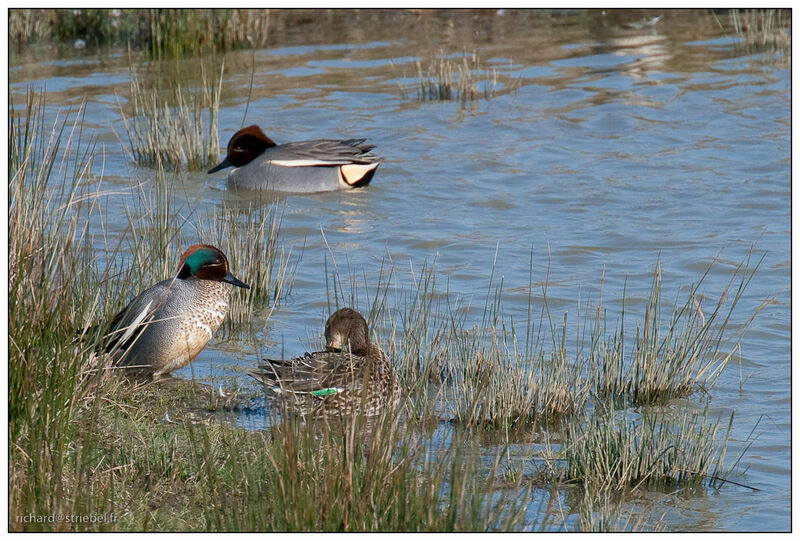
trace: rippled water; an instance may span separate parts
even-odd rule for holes
[[[484,11],[455,17],[403,14],[397,25],[385,25],[386,13],[363,13],[357,28],[337,19],[317,33],[307,24],[274,38],[274,48],[227,54],[220,125],[222,146],[241,125],[254,61],[256,70],[246,123],[259,123],[276,142],[331,137],[368,137],[384,160],[369,188],[348,192],[285,197],[281,241],[294,249],[297,270],[292,294],[276,308],[268,322],[254,321],[260,343],[213,342],[192,365],[174,375],[204,379],[231,376],[237,385],[251,385],[243,373],[263,355],[294,355],[319,345],[317,336],[328,313],[326,274],[336,264],[348,294],[352,275],[364,306],[363,276],[373,288],[382,265],[394,264],[399,284],[409,284],[424,263],[434,263],[440,286],[461,297],[476,319],[482,313],[493,265],[496,280],[502,275],[504,316],[525,320],[531,251],[535,300],[549,274],[548,297],[553,314],[577,314],[578,301],[603,297],[605,307],[618,311],[624,285],[634,302],[647,294],[657,260],[661,264],[666,299],[680,299],[716,257],[720,260],[702,289],[713,301],[724,291],[732,269],[754,248],[755,257],[765,259],[736,312],[741,324],[765,299],[770,301],[742,339],[741,358],[729,364],[712,393],[712,412],[736,412],[730,455],[740,452],[754,426],[757,437],[741,461],[749,470],[737,480],[760,491],[727,485],[698,494],[650,494],[672,530],[788,530],[790,526],[790,62],[765,53],[751,53],[723,33],[704,12],[669,12],[655,28],[627,30],[600,16]],[[117,104],[128,91],[127,51],[82,52],[63,56],[41,53],[12,55],[8,82],[17,102],[29,85],[46,86],[49,110],[87,100],[85,125],[104,146],[104,185],[121,191],[108,202],[121,208],[135,199],[124,188],[153,174],[131,165],[115,133],[124,134]],[[416,59],[425,61],[441,49],[448,53],[473,52],[498,72],[498,96],[462,108],[459,103],[415,101]],[[185,208],[198,209],[240,204],[250,196],[227,191],[222,174],[189,173],[181,177]],[[246,416],[243,426],[259,423]]]

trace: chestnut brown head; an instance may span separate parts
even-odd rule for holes
[[[256,125],[251,125],[236,132],[231,138],[227,147],[227,154],[223,161],[208,171],[209,174],[228,167],[240,167],[250,162],[256,158],[267,149],[277,145]]]
[[[213,246],[205,244],[196,244],[189,247],[182,255],[180,260],[177,278],[182,279],[199,279],[224,282],[247,289],[250,287],[233,276],[229,269],[228,260],[221,250]]]

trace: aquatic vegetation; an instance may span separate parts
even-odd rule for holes
[[[88,46],[97,46],[109,44],[125,44],[142,49],[152,58],[159,59],[211,53],[247,47],[256,47],[264,45],[269,35],[270,9],[177,9],[152,8],[144,9],[9,9],[9,36],[12,43],[22,44],[48,40],[68,43],[80,39]]]
[[[791,59],[791,14],[789,9],[732,9],[728,10],[727,22],[720,18],[713,9],[711,15],[718,28],[727,35],[739,38],[733,46],[741,53],[747,55],[761,53],[768,53],[760,55],[769,62],[789,66]]]
[[[521,481],[512,488],[487,483],[499,466],[482,461],[475,442],[466,434],[455,436],[451,442],[419,437],[419,432],[408,429],[394,410],[375,418],[353,417],[339,421],[300,422],[296,417],[282,416],[274,420],[272,429],[266,432],[245,431],[211,420],[211,416],[202,412],[208,391],[184,382],[164,391],[156,388],[128,389],[116,395],[96,418],[97,451],[113,468],[116,508],[120,510],[118,523],[110,526],[125,530],[190,531],[435,531],[520,530],[525,524],[525,508],[534,502]]]
[[[663,307],[660,264],[657,264],[642,323],[637,326],[630,359],[626,359],[625,316],[624,306],[618,329],[612,336],[591,339],[598,347],[591,352],[593,367],[593,386],[597,394],[623,400],[635,405],[662,403],[670,399],[686,397],[698,392],[708,393],[736,349],[736,343],[728,344],[729,351],[723,350],[731,316],[747,286],[760,265],[760,260],[752,269],[748,261],[742,263],[733,273],[730,284],[721,295],[716,305],[705,315],[699,290],[711,266],[692,289],[685,304],[675,307],[665,328],[662,315]],[[738,284],[729,300],[729,294],[738,277]],[[763,305],[750,318],[755,317]]]
[[[9,515],[45,512],[81,514],[91,509],[102,488],[82,481],[88,479],[91,459],[74,443],[82,438],[75,422],[79,411],[91,406],[102,389],[106,390],[102,359],[89,360],[87,353],[94,344],[74,344],[72,338],[78,322],[95,310],[93,254],[86,244],[87,236],[84,219],[96,210],[96,200],[84,184],[93,154],[92,144],[80,140],[82,110],[59,116],[50,124],[45,124],[43,97],[29,91],[23,112],[10,106],[9,147],[9,321],[8,397],[9,411]]]
[[[416,62],[418,80],[416,98],[420,101],[459,101],[463,106],[482,98],[488,100],[496,96],[508,93],[519,87],[519,82],[513,83],[501,83],[498,78],[498,74],[495,68],[488,69],[481,63],[477,53],[468,54],[464,52],[458,59],[440,52],[437,56],[428,61],[426,70],[420,61]]]
[[[791,58],[791,15],[789,10],[783,9],[751,9],[747,10],[731,9],[729,13],[729,18],[735,34],[743,39],[745,47],[758,50],[768,50],[782,53],[785,58]]]
[[[162,279],[174,273],[174,261],[165,264],[182,241],[172,224],[180,219],[160,202],[141,215],[130,213],[131,223],[121,238],[104,230],[102,202],[107,194],[92,173],[92,161],[99,152],[92,141],[84,141],[83,108],[46,120],[44,97],[30,91],[21,110],[11,103],[9,125],[9,506],[10,517],[48,514],[79,515],[114,513],[117,508],[116,466],[109,469],[97,429],[97,417],[128,385],[110,369],[108,356],[95,354],[99,340],[84,328],[120,308],[119,301],[138,289],[147,275]],[[116,523],[34,523],[10,519],[11,529],[115,529]],[[273,265],[272,245],[266,243],[253,247],[250,257],[267,266]],[[118,255],[127,242],[131,244],[130,252],[140,265]],[[272,222],[255,222],[268,238]],[[91,235],[89,223],[99,222],[101,231]],[[262,289],[275,290],[264,280],[258,280]],[[155,201],[170,201],[163,193]]]
[[[726,439],[720,443],[720,431],[728,426],[708,421],[705,414],[682,412],[674,419],[667,415],[645,410],[637,417],[633,413],[616,411],[612,407],[569,423],[564,432],[563,452],[565,465],[565,478],[570,482],[576,482],[591,486],[596,491],[618,491],[644,484],[715,483],[724,475],[720,467],[727,443]]]
[[[147,14],[149,33],[147,49],[153,58],[176,57],[229,50],[237,48],[263,46],[269,34],[270,9],[148,9]]]
[[[715,306],[705,314],[700,289],[711,267],[690,290],[687,301],[673,309],[669,319],[665,319],[660,265],[656,265],[647,303],[633,335],[629,329],[630,308],[623,305],[617,328],[610,333],[601,303],[583,307],[583,336],[572,349],[567,347],[568,317],[558,326],[552,320],[544,286],[538,322],[532,312],[533,292],[530,288],[525,329],[516,328],[513,320],[503,318],[501,297],[504,283],[493,284],[494,268],[491,274],[485,303],[478,322],[472,324],[465,316],[469,309],[457,295],[438,290],[434,269],[427,265],[411,276],[408,286],[399,282],[403,274],[385,261],[374,286],[353,276],[343,278],[338,268],[326,269],[330,306],[360,306],[372,322],[387,328],[387,350],[396,358],[407,389],[413,389],[419,402],[412,401],[416,416],[430,410],[460,425],[491,427],[547,423],[581,414],[592,399],[627,406],[659,405],[676,398],[707,394],[737,348],[737,336],[744,332],[763,305],[733,331],[730,327],[732,315],[759,265],[746,261],[733,271],[730,285],[722,292]],[[391,289],[398,304],[388,305]],[[437,404],[431,405],[425,397],[435,395]],[[594,320],[585,315],[598,314]]]
[[[408,394],[408,417],[428,426],[443,421],[459,430],[508,439],[509,431],[535,432],[543,429],[555,435],[537,477],[552,485],[578,486],[583,490],[581,524],[593,530],[633,529],[644,523],[642,517],[621,521],[602,513],[622,509],[622,502],[610,508],[604,502],[609,492],[649,487],[723,484],[732,470],[723,465],[729,428],[688,407],[675,414],[653,406],[690,395],[707,396],[730,355],[719,352],[733,346],[739,333],[748,327],[749,320],[729,328],[734,309],[758,267],[745,262],[733,272],[732,300],[726,288],[712,312],[703,314],[698,289],[706,275],[689,291],[689,300],[675,309],[670,319],[664,320],[660,266],[656,265],[649,297],[639,332],[626,335],[624,322],[612,335],[606,335],[602,307],[587,307],[584,312],[598,314],[597,322],[584,318],[591,333],[572,350],[566,346],[567,320],[555,327],[550,319],[546,291],[542,296],[544,304],[538,325],[528,317],[529,329],[516,329],[511,321],[505,321],[501,308],[502,282],[489,287],[486,303],[474,326],[469,323],[463,304],[448,291],[439,291],[432,266],[412,274],[411,286],[397,285],[403,275],[394,267],[383,268],[374,288],[353,276],[343,279],[336,267],[329,269],[331,305],[355,304],[362,298],[373,320],[388,328],[387,348],[398,360]],[[505,459],[503,478],[516,481],[527,476],[517,470]],[[524,343],[536,334],[554,347],[549,351],[539,343]],[[389,289],[399,301],[396,307],[388,304]],[[638,411],[627,409],[636,404]]]
[[[8,18],[9,44],[21,44],[37,42],[49,38],[51,33],[52,22],[46,14],[53,10],[33,9],[8,9]]]
[[[647,508],[629,503],[642,491],[671,492],[676,489],[703,490],[706,486],[717,490],[733,477],[738,460],[732,464],[724,462],[734,414],[726,421],[720,416],[714,420],[707,411],[642,409],[638,411],[614,409],[613,404],[602,404],[599,410],[588,411],[571,419],[561,430],[561,449],[542,474],[556,480],[570,494],[578,493],[579,530],[584,531],[669,531],[669,526],[663,518],[648,512]],[[742,488],[752,488],[735,482]]]
[[[573,506],[578,509],[579,515],[577,529],[582,532],[669,532],[669,526],[665,521],[663,516],[650,517],[646,509],[634,510],[627,503],[632,491],[615,492],[606,490],[599,492],[591,488],[583,487],[580,496],[579,503]]]
[[[293,249],[278,243],[282,216],[282,211],[273,205],[239,209],[226,208],[215,209],[197,222],[195,236],[200,239],[210,239],[235,254],[238,272],[247,277],[250,289],[243,292],[231,305],[225,328],[230,325],[244,325],[252,319],[254,311],[270,307],[270,313],[280,301],[291,293],[297,263],[292,261]]]
[[[166,92],[157,88],[145,87],[131,65],[130,72],[130,94],[128,103],[129,111],[120,105],[120,112],[130,145],[130,153],[133,161],[139,165],[177,169],[185,167],[191,170],[203,170],[219,158],[218,122],[224,62],[217,67],[206,68],[205,61],[200,61],[201,84],[199,88],[187,88],[178,83]]]

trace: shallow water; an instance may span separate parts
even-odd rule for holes
[[[318,32],[303,25],[272,37],[269,49],[227,53],[220,127],[221,146],[241,126],[254,61],[255,74],[246,123],[258,123],[276,142],[331,137],[367,137],[384,160],[369,188],[348,192],[285,196],[281,242],[295,250],[297,269],[292,293],[277,306],[270,319],[253,321],[259,343],[216,340],[189,366],[174,375],[229,385],[251,386],[244,372],[264,355],[294,355],[318,346],[322,325],[330,310],[325,271],[335,264],[349,296],[351,275],[364,309],[364,275],[373,289],[382,265],[394,264],[399,285],[409,285],[424,263],[434,263],[440,287],[462,298],[469,319],[481,317],[494,264],[495,285],[503,275],[503,315],[525,321],[533,253],[533,299],[539,303],[544,280],[552,314],[576,316],[579,302],[601,297],[614,322],[624,286],[637,320],[659,260],[666,300],[681,299],[715,258],[719,259],[701,291],[713,302],[722,294],[733,268],[751,251],[765,259],[737,309],[735,321],[742,324],[764,300],[770,300],[742,339],[741,357],[730,363],[712,391],[711,411],[736,417],[728,456],[737,456],[754,426],[757,436],[740,463],[749,469],[735,479],[760,491],[728,485],[694,494],[646,494],[671,530],[786,530],[790,529],[790,62],[766,53],[750,53],[735,39],[725,36],[707,12],[670,12],[653,28],[631,31],[596,13],[481,12],[439,16],[402,13],[388,26],[386,12],[362,12],[357,26],[330,16]],[[135,179],[152,178],[152,173],[131,164],[115,131],[126,141],[117,105],[128,92],[128,52],[87,50],[64,54],[48,50],[12,55],[8,84],[17,103],[29,85],[46,88],[49,112],[87,100],[85,126],[102,143],[104,187],[120,192],[107,203],[119,208],[138,200],[125,192]],[[458,102],[421,102],[414,99],[417,58],[424,62],[441,49],[450,54],[474,51],[498,73],[500,95],[462,107]],[[252,196],[227,191],[223,175],[183,174],[180,195],[187,210],[240,205]],[[263,415],[243,415],[241,425],[257,429]],[[126,217],[109,212],[110,227],[125,228]]]

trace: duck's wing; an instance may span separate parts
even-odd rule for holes
[[[264,359],[257,369],[248,373],[275,393],[309,394],[321,397],[351,388],[361,375],[363,362],[363,358],[346,353],[330,352],[307,353],[301,357],[289,360]]]
[[[366,139],[352,139],[343,141],[331,140],[319,140],[288,143],[266,149],[265,154],[272,163],[289,167],[329,165],[370,164],[380,161],[378,157],[371,152],[375,145],[363,144]]]
[[[148,324],[154,321],[156,314],[166,303],[170,290],[170,286],[173,280],[165,280],[147,289],[132,300],[129,304],[113,317],[106,327],[107,331],[103,344],[105,351],[110,352],[117,350],[126,350],[138,337]]]

